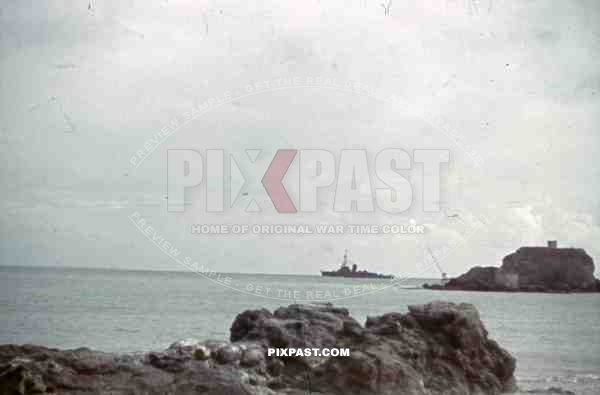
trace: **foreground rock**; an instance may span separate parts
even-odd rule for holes
[[[0,346],[0,394],[240,394],[378,394],[439,395],[497,394],[514,389],[515,360],[494,341],[489,339],[476,309],[471,305],[434,302],[426,305],[410,306],[407,314],[393,313],[368,318],[364,327],[349,316],[348,311],[331,305],[292,305],[275,311],[253,310],[238,315],[231,328],[231,342],[198,342],[190,340],[175,343],[166,351],[143,354],[111,354],[82,349],[64,351],[29,345],[20,346],[8,345]],[[349,348],[349,356],[325,357],[315,355],[276,357],[266,355],[268,348]]]
[[[423,286],[432,289],[492,291],[523,292],[600,292],[600,281],[594,278],[594,263],[591,257],[582,249],[546,247],[523,247],[505,257],[501,267],[474,267],[464,274],[449,281],[444,285]]]

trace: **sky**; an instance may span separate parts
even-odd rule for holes
[[[503,256],[524,245],[545,245],[546,240],[557,239],[560,246],[580,247],[600,263],[600,4],[594,0],[562,2],[511,0],[460,0],[392,1],[388,16],[378,1],[356,0],[310,1],[137,1],[56,1],[38,2],[22,0],[0,4],[0,175],[3,187],[0,215],[0,264],[163,270],[187,270],[164,254],[129,218],[136,211],[162,237],[188,256],[221,272],[316,274],[322,269],[335,269],[345,248],[349,248],[361,267],[380,272],[437,278],[440,269],[422,262],[428,250],[436,252],[442,270],[454,276],[476,265],[500,265]],[[403,214],[333,212],[334,186],[321,191],[318,213],[278,214],[256,180],[244,190],[249,195],[221,213],[205,212],[206,184],[186,191],[190,203],[182,214],[167,211],[167,149],[221,149],[236,156],[247,180],[255,168],[265,170],[278,149],[321,149],[331,151],[338,161],[342,149],[365,149],[371,166],[378,151],[385,149],[449,149],[451,161],[441,172],[441,212],[425,215],[420,204],[423,174],[418,164],[404,173],[413,186],[414,205]],[[362,224],[392,224],[424,224],[426,235],[339,234],[325,235],[191,235],[191,224]],[[182,126],[168,137],[137,167],[129,160],[162,130],[210,98],[221,98],[228,94],[234,97]],[[283,182],[293,200],[297,200],[299,165],[295,159]],[[258,85],[297,78],[301,86],[246,94]],[[361,87],[361,91],[304,86],[308,78]],[[245,149],[262,150],[255,164],[244,157]],[[260,213],[244,211],[253,198],[261,208]]]

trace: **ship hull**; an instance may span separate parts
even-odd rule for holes
[[[395,277],[392,275],[386,275],[375,273],[362,273],[360,272],[340,273],[336,271],[321,271],[322,276],[331,277],[355,278],[376,279],[392,279]]]

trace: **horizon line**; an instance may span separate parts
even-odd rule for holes
[[[136,272],[178,273],[187,273],[190,271],[184,269],[180,270],[174,269],[153,269],[149,268],[143,269],[116,267],[82,266],[56,265],[28,265],[6,264],[0,263],[0,268],[17,268],[40,269],[63,269],[86,270],[111,271]],[[313,277],[324,278],[319,274],[281,273],[249,272],[220,272],[216,271],[215,273],[225,275],[229,274],[238,275],[263,275],[286,276],[294,276]],[[406,279],[433,280],[438,280],[438,277],[418,277],[407,275]]]

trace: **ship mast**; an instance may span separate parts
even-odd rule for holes
[[[347,249],[345,249],[345,252],[343,258],[342,266],[344,267],[348,265],[349,254],[349,250]]]

